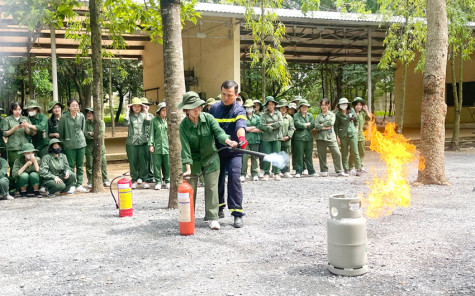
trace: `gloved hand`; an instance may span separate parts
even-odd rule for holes
[[[239,138],[238,136],[239,144],[239,145],[241,149],[245,149],[248,143],[248,142],[245,138],[244,136],[240,136]]]

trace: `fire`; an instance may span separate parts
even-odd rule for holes
[[[370,149],[380,154],[380,159],[384,161],[386,165],[386,172],[384,176],[380,177],[375,176],[371,181],[367,182],[370,192],[367,198],[362,198],[366,208],[366,214],[368,218],[377,218],[391,214],[396,207],[408,207],[410,204],[410,186],[407,181],[408,171],[407,164],[420,158],[419,165],[419,170],[424,169],[424,162],[422,158],[414,145],[409,143],[407,139],[402,135],[395,132],[395,124],[389,123],[385,126],[385,131],[382,133],[378,131],[373,118],[365,132],[365,138],[371,141]]]

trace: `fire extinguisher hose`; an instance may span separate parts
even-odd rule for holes
[[[112,187],[113,182],[117,179],[122,177],[129,176],[130,176],[129,171],[127,171],[127,172],[112,179],[110,187],[110,192],[113,198],[117,209],[119,209],[118,201],[117,200],[113,192]]]

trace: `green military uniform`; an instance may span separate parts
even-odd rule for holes
[[[39,172],[35,171],[35,167],[33,164],[27,167],[21,175],[18,175],[19,170],[26,164],[25,156],[21,155],[21,157],[16,160],[13,167],[12,171],[12,175],[15,180],[16,185],[18,191],[22,187],[27,187],[27,191],[32,191],[34,185],[40,185],[40,179]],[[39,157],[35,157],[37,162],[40,167],[41,165],[41,160]]]
[[[150,120],[144,113],[140,112],[136,115],[132,112],[129,116],[124,118],[124,125],[128,127],[128,136],[126,142],[126,150],[129,163],[131,177],[133,182],[135,182],[139,179],[145,182],[150,182],[147,158],[148,152],[147,142],[148,144],[147,131],[150,124]],[[134,98],[130,104],[142,104],[140,99]]]
[[[59,133],[58,130],[58,124],[60,119],[57,119],[53,113],[48,121],[48,133],[50,134],[55,133]],[[52,113],[53,108],[57,105],[62,109],[64,108],[64,105],[56,101],[51,101],[48,106],[48,113]],[[48,134],[49,138],[53,138],[54,137],[50,137]]]
[[[281,151],[282,129],[283,120],[282,115],[279,111],[275,110],[271,115],[267,109],[261,116],[262,146],[262,152],[266,154],[277,153]],[[264,162],[263,167],[265,175],[269,175],[270,167],[270,162]],[[278,103],[275,100],[272,96],[267,96],[265,106],[270,102]],[[281,170],[277,167],[273,165],[272,170],[274,174],[279,174]]]
[[[243,154],[242,166],[241,175],[246,176],[248,169],[248,161],[249,157],[251,157],[251,176],[253,177],[258,176],[259,172],[258,161],[256,156],[251,156],[247,154]],[[258,152],[261,141],[261,133],[250,132],[246,132],[246,136],[245,137],[249,144],[246,146],[246,150],[254,151]],[[253,113],[250,118],[246,111],[246,123],[247,127],[256,127],[257,129],[261,129],[261,121],[260,116]],[[247,100],[243,107],[247,107],[246,104],[249,105]],[[250,101],[251,105],[254,102]]]
[[[364,123],[369,120],[371,119],[364,110],[361,110],[357,115],[359,123],[358,126],[358,152],[360,160],[361,166],[362,167],[363,160],[365,156],[365,144],[364,127]],[[350,160],[350,169],[356,167],[356,164],[353,158],[353,161]]]
[[[308,112],[304,115],[300,111],[294,114],[294,124],[296,129],[293,136],[295,139],[295,150],[291,151],[295,154],[295,169],[297,174],[301,174],[303,172],[304,168],[303,164],[305,163],[307,169],[310,175],[315,174],[312,158],[313,148],[313,139],[312,130],[315,126],[315,122],[313,116]],[[302,106],[310,106],[306,100],[302,99],[299,105],[299,109]],[[311,124],[307,127],[305,127],[306,122]]]
[[[205,193],[205,220],[218,220],[219,199],[218,198],[218,180],[220,169],[220,163],[219,158],[216,153],[215,138],[223,145],[229,137],[219,125],[213,116],[208,113],[199,113],[198,123],[196,125],[187,117],[183,119],[179,127],[180,139],[182,146],[181,156],[183,165],[188,164],[191,166],[191,175],[199,175],[207,164],[209,164],[204,173]],[[197,178],[191,178],[190,183],[193,188],[194,200],[196,203]],[[188,109],[195,109],[191,107],[205,101],[198,99],[194,101],[188,98]]]
[[[31,124],[31,121],[27,118],[29,117],[21,116],[17,120],[11,115],[2,120],[2,124],[3,136],[9,138],[6,144],[6,148],[8,156],[8,163],[10,167],[10,176],[12,176],[12,170],[15,160],[21,156],[17,153],[21,148],[23,143],[30,143],[30,138],[26,133],[24,128],[20,128],[14,132],[9,136],[5,135],[9,130],[16,126],[21,122],[25,121]],[[11,177],[10,186],[15,189],[14,181]]]
[[[348,107],[346,114],[343,114],[341,110],[336,112],[336,118],[334,126],[335,131],[340,141],[341,146],[342,162],[345,171],[349,171],[348,151],[348,147],[350,147],[351,158],[350,161],[355,164],[357,169],[361,169],[361,164],[358,152],[358,140],[356,127],[359,122],[358,118],[354,110]],[[348,101],[341,101],[346,98],[341,98],[338,105],[343,104],[347,104]]]
[[[282,133],[281,150],[282,151],[289,155],[291,154],[291,146],[293,135],[295,131],[294,121],[292,116],[291,115],[286,113],[283,117]],[[287,107],[288,107],[287,103],[285,99],[281,99],[276,107],[276,108]],[[287,173],[290,169],[289,165],[287,165],[282,169],[282,173]],[[284,141],[285,136],[290,138],[286,141]]]
[[[46,115],[40,113],[41,107],[35,100],[30,100],[23,109],[25,110],[38,108],[36,116],[28,116],[31,122],[36,128],[36,133],[32,136],[31,136],[34,147],[40,151],[37,154],[40,158],[47,154],[49,140],[48,133],[48,119]]]
[[[148,144],[149,146],[154,148],[154,152],[151,153],[153,166],[154,178],[157,185],[162,183],[162,172],[165,184],[170,183],[170,174],[169,153],[168,134],[167,119],[162,120],[160,116],[156,116],[151,122],[150,127],[150,136]],[[161,109],[165,107],[165,103],[160,103],[164,105],[159,105],[157,111],[158,114]]]
[[[65,153],[72,172],[76,167],[76,173],[77,181],[75,185],[77,187],[82,186],[83,178],[83,169],[85,153],[86,141],[84,136],[85,124],[85,116],[79,111],[74,119],[69,112],[67,112],[61,116],[58,126],[58,131],[60,135],[60,138],[63,143]]]
[[[317,151],[319,159],[320,171],[323,173],[328,172],[327,159],[327,148],[330,149],[336,174],[342,172],[342,168],[341,155],[338,146],[335,133],[333,129],[333,126],[335,122],[335,114],[329,110],[326,114],[321,113],[316,116],[315,121],[315,127],[317,131],[316,140],[317,147]],[[332,128],[330,130],[322,129],[328,127]]]
[[[7,197],[9,193],[9,182],[10,184],[8,177],[7,178],[8,163],[4,158],[0,158],[0,194],[4,199],[7,198]]]
[[[49,194],[53,194],[59,191],[63,193],[68,192],[72,186],[76,183],[76,177],[70,168],[68,160],[65,154],[61,153],[57,156],[53,153],[49,153],[43,157],[41,161],[40,172],[40,176],[43,180],[43,184],[48,190]],[[62,144],[60,140],[56,139],[51,139],[49,143],[49,147],[55,143],[59,143]],[[59,177],[63,182],[58,184],[54,181],[55,177]],[[70,175],[67,179],[65,178],[66,172]]]
[[[0,135],[0,157],[1,157],[6,160],[7,160],[7,154],[6,145],[3,136],[3,129],[2,131],[3,125],[2,123],[4,119],[0,114],[0,131],[2,135],[1,137]],[[0,108],[2,110],[3,112],[3,108]]]
[[[93,156],[94,142],[94,123],[89,120],[85,120],[85,129],[84,134],[86,141],[85,158],[86,156],[86,167],[87,183],[92,186],[92,182],[93,166],[94,168],[93,162],[94,154]],[[107,174],[107,167],[106,152],[105,145],[102,145],[102,157],[101,163],[102,179],[103,183],[109,182]],[[104,135],[105,131],[105,124],[103,120],[102,122],[101,131]],[[88,112],[93,110],[91,108],[87,108]]]

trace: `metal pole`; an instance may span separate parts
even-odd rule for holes
[[[368,55],[367,66],[368,80],[367,84],[368,96],[368,109],[371,113],[372,111],[372,86],[371,61],[372,57],[371,53],[372,51],[371,38],[371,28],[368,28]]]
[[[53,101],[58,101],[58,91],[57,70],[56,50],[55,33],[55,29],[54,25],[50,25],[50,29],[51,49],[52,69],[52,74],[53,94]]]

